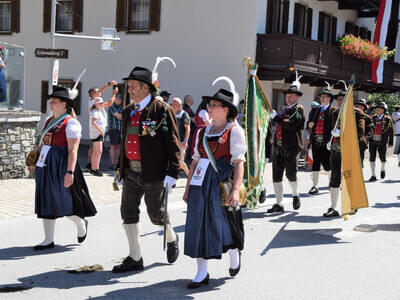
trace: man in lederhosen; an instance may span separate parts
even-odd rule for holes
[[[310,141],[312,149],[313,160],[312,171],[312,177],[313,185],[309,192],[312,195],[318,193],[319,171],[320,173],[321,163],[325,171],[330,171],[330,165],[329,161],[330,157],[330,152],[327,148],[327,143],[330,141],[331,137],[332,124],[331,115],[334,108],[330,105],[333,99],[333,95],[329,85],[319,93],[320,101],[320,106],[312,109],[308,123],[307,121],[307,126],[310,130]]]
[[[139,227],[140,202],[143,195],[146,203],[148,214],[152,223],[159,226],[163,225],[164,217],[163,188],[168,192],[176,182],[180,166],[180,147],[179,136],[175,117],[171,108],[162,101],[154,99],[156,89],[152,83],[152,72],[142,67],[135,67],[127,78],[122,78],[127,81],[128,92],[133,103],[129,104],[122,112],[122,141],[120,157],[120,168],[123,185],[121,208],[121,213],[123,224],[129,244],[129,255],[120,265],[114,266],[113,272],[117,273],[143,269],[143,262],[139,239],[140,234]],[[166,232],[167,246],[167,258],[169,263],[175,262],[179,255],[178,242],[178,237],[173,230],[167,214],[167,228]]]
[[[286,169],[286,176],[291,187],[293,200],[293,209],[298,210],[301,204],[297,189],[297,165],[300,151],[303,147],[303,132],[305,120],[305,115],[303,106],[297,102],[303,93],[299,90],[300,83],[296,80],[290,88],[285,91],[285,95],[286,107],[278,115],[274,110],[271,114],[271,117],[277,125],[274,140],[274,150],[272,166],[273,170],[273,186],[276,197],[276,203],[266,213],[284,212],[284,208],[282,204],[283,198],[283,186],[282,181],[283,177],[283,173]]]
[[[366,112],[367,109],[368,111],[368,106],[366,100],[364,99],[359,99],[354,103],[354,107],[358,109],[361,116],[364,120],[364,124],[365,128],[363,136],[360,137],[359,142],[360,157],[361,161],[362,167],[364,167],[364,162],[365,152],[367,148],[368,150],[368,142],[371,138],[373,133],[374,126],[372,120],[372,119]]]
[[[375,166],[376,168],[376,154],[378,150],[381,166],[380,178],[384,179],[386,174],[385,169],[387,147],[387,143],[391,148],[393,145],[393,124],[392,120],[390,116],[386,115],[387,109],[386,103],[382,102],[375,107],[376,116],[375,114],[372,119],[373,120],[374,128],[373,134],[369,144],[371,171],[372,174],[369,181],[372,182],[377,180],[376,175]]]
[[[341,216],[337,210],[337,205],[339,196],[339,192],[341,181],[341,160],[340,137],[340,120],[337,127],[335,130],[335,126],[338,120],[340,112],[341,107],[346,94],[346,90],[343,90],[333,97],[336,99],[336,103],[337,107],[333,110],[332,115],[332,125],[333,129],[331,132],[332,136],[331,140],[328,144],[328,148],[331,150],[330,157],[330,163],[331,173],[329,185],[329,190],[331,203],[331,207],[322,216],[328,218]],[[357,127],[358,138],[360,139],[364,136],[365,124],[365,119],[362,117],[362,113],[359,109],[355,108],[356,123]]]

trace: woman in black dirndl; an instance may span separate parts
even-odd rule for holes
[[[197,260],[197,273],[193,280],[188,284],[187,288],[192,289],[208,283],[209,277],[207,264],[209,259],[220,259],[223,253],[228,252],[230,257],[230,263],[229,274],[233,277],[240,271],[240,252],[243,248],[244,240],[243,222],[239,203],[239,192],[243,178],[246,147],[244,131],[236,121],[237,109],[233,102],[233,94],[227,90],[221,89],[213,97],[202,97],[208,101],[208,110],[212,121],[211,125],[198,131],[195,142],[194,154],[186,187],[184,198],[188,205],[186,221],[184,250],[185,254]],[[228,198],[229,206],[222,206],[219,187],[219,183],[225,181],[233,177],[233,186]]]
[[[34,172],[36,185],[35,196],[35,213],[43,222],[45,238],[43,242],[35,246],[33,250],[42,250],[54,247],[54,237],[55,219],[66,216],[77,225],[78,242],[82,243],[86,238],[88,221],[84,217],[94,216],[97,212],[95,207],[90,197],[88,189],[80,168],[77,162],[77,157],[82,128],[73,111],[74,101],[77,93],[63,87],[55,87],[52,94],[48,96],[52,115],[46,122],[36,151],[40,153],[36,165],[29,167],[30,172]]]

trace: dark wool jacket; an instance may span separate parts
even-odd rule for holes
[[[165,115],[167,124],[164,126],[162,125],[157,129],[155,137],[149,134],[139,137],[140,145],[140,151],[143,182],[153,182],[162,180],[168,175],[177,179],[180,167],[180,144],[176,118],[171,108],[165,103],[152,97],[151,101],[142,112],[141,117],[141,123],[139,129],[139,134],[143,133],[143,121],[156,121],[157,127]],[[121,179],[125,176],[125,169],[129,167],[129,161],[125,155],[125,144],[130,117],[130,114],[134,107],[134,103],[130,103],[122,112],[122,135],[120,155],[120,163]]]
[[[281,112],[273,119],[275,123],[282,125],[282,149],[285,151],[300,151],[303,147],[303,137],[305,118],[305,114],[304,109],[302,105],[298,103],[292,107]],[[289,121],[285,123],[284,119],[290,117]],[[276,135],[274,138],[276,145]]]
[[[382,139],[380,143],[387,144],[385,143],[389,143],[389,145],[393,146],[393,138],[394,140],[393,134],[394,136],[393,129],[393,122],[390,116],[389,116],[385,114],[382,120]],[[377,116],[375,114],[372,118],[372,120],[374,128],[375,128],[377,120]],[[373,129],[372,133],[372,135],[374,131]]]
[[[354,109],[355,115],[356,123],[358,139],[361,151],[362,150],[364,150],[362,148],[366,146],[365,129],[365,119],[363,115],[364,113],[360,110],[356,108]],[[332,113],[332,130],[335,126],[337,120],[339,116],[340,110],[339,108],[335,108]],[[339,141],[340,137],[338,137],[338,142],[341,142]],[[340,123],[339,126],[340,128]]]
[[[333,112],[335,108],[330,104],[328,108],[325,110],[324,125],[324,143],[328,143],[330,141],[331,137],[331,130],[333,129],[332,122],[332,112]],[[316,107],[311,110],[310,115],[309,113],[310,118],[307,123],[307,128],[309,128],[309,123],[313,121],[314,125],[311,129],[310,135],[310,139],[311,143],[314,143],[314,139],[316,126],[318,121],[321,109],[321,107]]]

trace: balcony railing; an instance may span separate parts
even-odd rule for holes
[[[315,86],[323,86],[325,80],[333,82],[340,80],[349,80],[354,73],[356,80],[356,88],[360,90],[371,91],[393,91],[400,90],[400,65],[391,61],[386,61],[384,71],[384,83],[381,85],[371,83],[371,65],[368,61],[355,58],[347,55],[343,55],[339,47],[326,44],[296,35],[284,34],[259,34],[257,37],[257,46],[256,61],[259,65],[258,76],[263,80],[278,80],[291,78],[292,74],[288,69],[292,67],[296,68],[304,77],[304,81]]]

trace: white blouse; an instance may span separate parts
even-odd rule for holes
[[[80,123],[77,119],[73,118],[71,118],[70,120],[69,118],[66,128],[66,134],[67,138],[72,139],[76,139],[81,138],[82,128]]]
[[[218,133],[214,134],[210,134],[209,132],[213,125],[214,124],[210,124],[205,130],[205,137],[213,137],[220,136],[233,124],[235,124],[231,131],[230,138],[230,146],[231,162],[238,160],[245,161],[245,154],[247,150],[247,146],[245,140],[245,136],[243,128],[236,122],[235,123],[230,123],[228,122],[224,129]],[[200,129],[197,133],[193,156],[192,157],[193,160],[200,160],[200,155],[198,149],[199,137]]]

